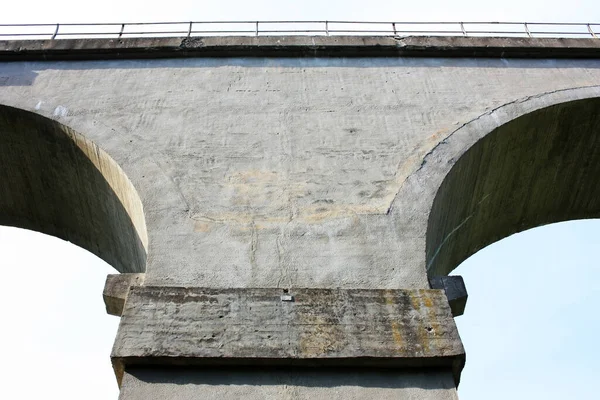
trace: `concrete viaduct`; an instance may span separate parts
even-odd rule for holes
[[[454,399],[466,356],[452,317],[462,313],[466,296],[460,277],[446,277],[459,263],[484,246],[516,232],[547,223],[600,216],[600,43],[598,39],[518,39],[447,37],[210,37],[192,38],[0,41],[0,224],[35,230],[73,242],[108,262],[123,274],[108,276],[104,295],[108,311],[122,318],[111,357],[123,400],[206,399]]]

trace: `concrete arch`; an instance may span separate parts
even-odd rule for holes
[[[418,175],[430,178],[428,188],[431,201],[427,213],[426,258],[428,276],[445,275],[478,250],[509,235],[541,225],[568,220],[600,217],[600,89],[595,86],[548,93],[509,103],[486,113],[457,130],[436,146],[428,155]]]
[[[92,142],[65,125],[31,112],[0,104],[0,224],[34,230],[67,240],[91,252],[104,260],[121,272],[145,272],[148,241],[142,203],[134,187],[117,163],[105,152]]]

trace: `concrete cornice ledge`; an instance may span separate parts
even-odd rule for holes
[[[191,57],[399,57],[476,57],[499,58],[600,58],[600,39],[588,38],[509,38],[487,37],[429,36],[392,37],[376,36],[266,36],[260,37],[226,36],[220,37],[147,38],[95,39],[27,40],[0,41],[0,61],[129,59]]]

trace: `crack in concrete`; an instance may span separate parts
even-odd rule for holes
[[[446,144],[448,139],[449,139],[456,133],[465,127],[479,120],[484,117],[492,115],[500,109],[509,105],[523,103],[529,100],[539,98],[556,93],[569,91],[573,90],[595,88],[600,88],[600,85],[587,85],[583,86],[573,87],[565,89],[559,89],[540,93],[513,100],[502,104],[487,111],[482,114],[462,124],[457,128],[451,132],[436,144],[424,155],[418,168],[407,176],[400,185],[393,198],[385,214],[390,214],[393,210],[395,201],[407,181],[414,175],[424,168],[427,162],[427,160],[441,145]]]
[[[283,262],[283,256],[284,258],[282,247],[280,240],[280,236],[279,234],[276,238],[276,244],[278,261],[278,265],[280,273],[280,275],[277,284],[277,288],[281,288],[281,284],[283,280],[287,278],[287,269],[284,263]]]
[[[281,232],[276,238],[276,242],[278,258],[278,264],[280,272],[280,276],[277,285],[278,288],[281,288],[282,281],[287,280],[288,287],[285,287],[289,290],[292,289],[292,281],[289,268],[289,263],[284,263],[285,253],[285,249],[282,244],[281,239],[286,237],[286,233],[290,225],[293,221],[295,217],[292,211],[286,224],[281,228]]]
[[[256,253],[258,246],[258,236],[256,226],[254,220],[252,220],[251,225],[251,234],[250,253],[249,255],[251,267],[253,270],[258,268],[256,261]]]
[[[473,217],[474,217],[478,210],[480,205],[491,195],[487,193],[475,206],[473,212],[464,219],[451,231],[446,235],[440,244],[435,251],[432,257],[426,266],[426,270],[429,271],[431,266],[435,260],[439,253],[443,247],[452,236],[461,228]]]

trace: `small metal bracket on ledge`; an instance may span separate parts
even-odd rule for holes
[[[289,289],[283,289],[283,293],[281,296],[281,301],[284,302],[293,302],[295,301],[294,297],[289,291]]]
[[[429,278],[430,287],[433,289],[443,289],[447,297],[453,316],[455,317],[463,315],[468,296],[465,284],[462,276],[438,276]]]
[[[144,283],[145,273],[124,273],[122,274],[108,274],[103,293],[103,297],[105,304],[107,313],[111,315],[121,316],[123,311],[124,305],[128,295],[131,286],[140,286]]]

